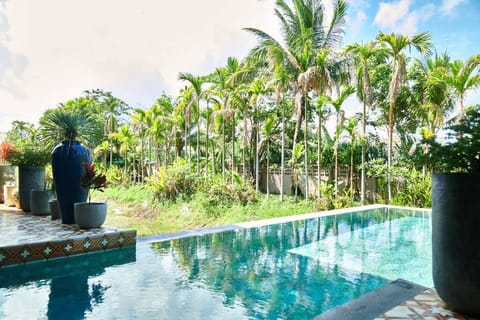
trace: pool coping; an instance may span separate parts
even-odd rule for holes
[[[425,292],[429,288],[401,279],[397,279],[375,290],[365,294],[356,299],[352,300],[345,304],[337,307],[332,310],[315,317],[314,320],[336,320],[340,319],[345,320],[358,320],[373,319],[421,293]]]
[[[386,208],[409,210],[416,210],[428,212],[432,210],[428,208],[405,207],[379,204],[370,205],[322,211],[296,215],[267,219],[244,222],[233,224],[212,227],[199,229],[194,229],[170,233],[145,236],[137,236],[137,244],[145,244],[157,242],[173,240],[187,237],[196,236],[198,237],[210,234],[229,231],[259,227],[276,224],[323,217],[368,210]]]

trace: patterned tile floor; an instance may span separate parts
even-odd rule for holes
[[[136,241],[136,232],[133,230],[125,231],[107,227],[86,230],[80,229],[75,225],[62,225],[60,220],[51,220],[51,216],[35,216],[23,213],[21,210],[10,208],[0,205],[0,266],[22,263],[37,260],[56,258],[102,250],[111,249],[135,245]]]
[[[35,216],[23,213],[22,211],[15,212],[11,210],[6,215],[0,206],[0,246],[2,247],[43,241],[44,242],[73,237],[78,236],[88,236],[118,231],[115,229],[106,227],[104,228],[84,230],[79,228],[75,225],[62,225],[60,219],[52,221],[50,216]]]
[[[375,318],[375,320],[411,320],[416,319],[439,320],[479,320],[476,318],[468,317],[451,311],[439,297],[434,289],[429,289],[426,291],[403,303],[387,312],[386,313]]]

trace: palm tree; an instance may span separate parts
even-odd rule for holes
[[[420,103],[425,114],[425,121],[429,131],[433,134],[437,133],[439,129],[443,127],[445,118],[452,110],[454,106],[453,95],[447,83],[446,79],[448,75],[450,67],[450,58],[445,52],[441,55],[437,54],[432,58],[424,60],[416,59],[413,64],[412,69],[413,84],[412,88],[415,94],[419,96]]]
[[[346,184],[350,186],[351,193],[355,192],[354,191],[353,184],[354,162],[354,156],[355,146],[357,135],[356,129],[358,122],[357,118],[353,117],[350,118],[346,119],[347,120],[347,124],[345,127],[345,131],[347,132],[350,137],[350,162],[349,179],[349,183]]]
[[[145,163],[145,141],[148,128],[151,128],[152,124],[151,119],[151,114],[147,111],[143,109],[136,108],[131,116],[132,124],[134,131],[137,135],[140,140],[140,171],[141,177],[140,179],[143,184],[144,181],[145,173],[144,169],[145,169],[144,161]]]
[[[180,92],[180,95],[177,99],[176,108],[175,113],[183,123],[183,138],[184,142],[185,158],[188,158],[189,161],[191,161],[191,145],[189,142],[191,126],[191,121],[193,110],[194,99],[193,98],[194,93],[194,89],[192,86],[183,88]]]
[[[394,127],[394,108],[397,100],[405,84],[406,77],[407,58],[403,52],[408,49],[414,48],[423,55],[427,56],[431,54],[431,35],[427,32],[421,32],[411,36],[392,33],[387,35],[381,32],[377,36],[377,40],[385,47],[386,53],[390,58],[393,65],[393,69],[392,76],[390,81],[388,98],[389,102],[388,119],[388,129],[387,176],[388,202],[392,200],[391,183],[391,178],[390,169],[392,165],[393,131]]]
[[[329,110],[327,109],[328,97],[323,95],[320,95],[317,100],[317,109],[316,107],[317,115],[317,195],[319,199],[321,195],[320,189],[321,181],[321,174],[322,152],[322,129],[324,125],[323,122],[329,115]]]
[[[259,121],[259,104],[261,97],[266,91],[265,83],[263,79],[257,78],[252,83],[249,89],[251,96],[251,100],[250,102],[253,107],[254,111],[252,127],[252,133],[255,141],[253,148],[254,152],[255,182],[256,180],[255,186],[257,193],[259,190],[259,166],[260,168],[258,149],[260,128]]]
[[[264,134],[264,139],[260,143],[260,147],[264,142],[266,145],[266,150],[265,154],[266,162],[266,189],[267,197],[269,197],[270,192],[269,188],[270,172],[270,145],[271,141],[270,141],[274,133],[274,130],[278,120],[275,116],[270,115],[270,116],[266,118],[263,124],[262,130]]]
[[[365,191],[366,176],[364,164],[366,160],[366,135],[367,137],[366,127],[368,116],[367,111],[372,107],[372,90],[370,78],[370,69],[371,59],[379,55],[384,55],[384,50],[378,47],[376,43],[371,41],[366,43],[357,43],[347,46],[344,51],[344,54],[351,54],[355,63],[356,68],[357,90],[357,97],[363,102],[362,119],[362,141],[363,139],[361,154],[361,161],[362,165],[361,172],[361,203],[365,204]]]
[[[104,133],[107,138],[108,136],[116,130],[119,124],[119,118],[129,112],[130,106],[119,98],[113,96],[111,92],[106,91],[98,89],[84,91],[88,99],[91,99],[100,105],[100,109],[102,114],[105,118]],[[109,138],[109,165],[112,166],[113,156],[113,145],[112,140],[113,139]]]
[[[280,21],[283,41],[279,41],[265,32],[254,28],[244,29],[256,35],[260,42],[258,46],[252,50],[251,55],[258,57],[265,57],[274,53],[276,57],[275,61],[281,60],[286,64],[285,69],[291,73],[291,78],[294,79],[296,125],[293,140],[293,146],[296,146],[303,119],[307,120],[307,94],[309,90],[316,87],[319,83],[324,84],[328,77],[323,77],[323,73],[319,63],[320,58],[334,52],[340,46],[345,21],[347,6],[345,0],[335,0],[332,17],[328,24],[325,20],[325,10],[321,0],[293,0],[291,8],[285,0],[277,0],[275,14]],[[305,129],[305,151],[307,155],[307,133]],[[308,200],[308,176],[305,196]],[[322,86],[321,93],[328,89]],[[308,165],[307,157],[304,165]],[[306,174],[308,174],[308,168],[306,168]]]
[[[124,125],[119,127],[117,131],[111,134],[111,138],[118,141],[120,144],[120,152],[124,157],[124,171],[126,175],[128,171],[128,159],[129,153],[135,144],[135,135],[130,129],[128,125]]]
[[[340,92],[339,96],[335,99],[329,98],[328,101],[334,108],[336,113],[336,120],[335,135],[334,146],[335,168],[335,196],[338,196],[338,184],[339,172],[338,153],[338,149],[340,136],[344,128],[344,119],[345,121],[344,112],[342,107],[346,99],[354,93],[355,93],[355,88],[352,86],[348,86]]]
[[[194,105],[196,120],[196,156],[197,174],[199,173],[200,167],[200,121],[201,117],[200,106],[200,99],[203,93],[202,89],[202,85],[206,79],[198,76],[194,76],[190,73],[179,73],[178,78],[180,80],[188,81],[195,91],[192,97],[194,100]]]
[[[480,62],[480,54],[475,54],[467,59],[464,64],[461,60],[453,61],[450,65],[450,72],[445,79],[448,85],[452,87],[453,91],[459,102],[459,115],[456,120],[462,119],[465,115],[465,111],[464,100],[466,95],[469,90],[476,90],[480,85],[480,76],[479,72]]]

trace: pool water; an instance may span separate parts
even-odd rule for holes
[[[5,319],[269,319],[309,319],[369,292],[397,278],[401,278],[431,287],[431,238],[430,215],[421,211],[391,209],[378,209],[225,232],[147,244],[140,244],[135,248],[117,250],[102,254],[92,254],[60,260],[35,263],[0,269],[0,318]]]

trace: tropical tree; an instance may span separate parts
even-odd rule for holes
[[[105,120],[104,123],[104,135],[108,138],[112,132],[113,134],[121,123],[121,118],[127,116],[130,111],[131,107],[127,103],[120,99],[111,94],[113,93],[99,89],[94,89],[85,91],[86,98],[93,101],[94,103],[98,105],[99,109]],[[109,138],[109,164],[112,165],[113,157],[113,143],[111,138]]]
[[[348,134],[350,138],[350,164],[349,177],[347,185],[349,186],[351,191],[354,192],[354,185],[353,181],[354,169],[354,155],[356,143],[357,135],[356,127],[357,129],[358,122],[357,118],[353,117],[351,117],[347,119],[347,123],[345,127],[345,130]]]
[[[362,164],[361,171],[361,203],[365,205],[365,195],[366,171],[365,167],[366,155],[366,143],[367,132],[366,128],[368,116],[368,111],[372,106],[372,88],[371,83],[370,68],[373,59],[384,54],[384,50],[378,46],[376,42],[371,41],[366,43],[357,43],[347,46],[344,51],[344,54],[351,55],[356,69],[357,97],[363,102],[362,119],[362,139],[361,160]]]
[[[459,102],[459,115],[456,120],[462,119],[465,115],[465,109],[464,102],[467,92],[471,90],[475,90],[480,87],[480,54],[476,54],[468,58],[464,63],[460,60],[456,60],[450,63],[450,71],[446,77],[444,78],[446,82],[452,89]]]
[[[279,20],[283,38],[281,42],[267,33],[255,28],[244,29],[256,35],[260,41],[259,45],[252,50],[251,54],[258,57],[266,57],[268,53],[274,52],[277,57],[275,61],[282,60],[287,64],[285,69],[291,73],[295,95],[295,106],[296,126],[293,141],[294,147],[297,143],[303,120],[307,121],[307,94],[310,89],[329,79],[323,76],[322,68],[319,66],[322,58],[334,53],[341,43],[347,7],[346,2],[342,0],[335,1],[333,5],[333,12],[331,20],[327,22],[323,2],[319,0],[293,0],[291,8],[285,0],[277,0],[275,14]],[[307,156],[308,133],[305,129],[304,137],[305,143],[305,155]],[[308,179],[307,177],[305,196],[308,200]],[[308,158],[305,158],[305,165],[308,166]],[[307,167],[304,173],[308,174]]]
[[[322,143],[322,129],[324,125],[324,121],[327,119],[330,114],[330,112],[327,106],[329,99],[326,95],[320,95],[317,100],[317,107],[316,105],[317,117],[317,196],[320,197],[321,195],[320,184],[321,186],[321,175],[322,153],[323,146]]]
[[[200,124],[201,120],[200,101],[203,92],[202,89],[202,85],[206,79],[199,76],[195,76],[190,73],[179,73],[178,79],[186,81],[190,83],[194,90],[191,98],[195,100],[193,106],[195,111],[196,125],[196,166],[197,174],[199,174],[200,166]]]
[[[124,125],[119,127],[117,131],[111,134],[111,138],[118,141],[120,145],[120,153],[123,154],[124,160],[124,171],[126,175],[128,172],[128,158],[132,149],[135,144],[135,135],[130,129],[128,125]]]
[[[339,95],[336,99],[328,98],[328,103],[332,105],[335,111],[336,115],[336,120],[334,142],[334,151],[335,167],[334,171],[335,181],[335,196],[338,196],[339,174],[338,148],[341,134],[344,129],[345,115],[344,110],[343,112],[342,107],[347,98],[351,96],[355,92],[355,88],[352,86],[348,86],[341,91]]]
[[[275,132],[275,127],[278,122],[276,115],[269,115],[265,120],[262,127],[262,131],[264,135],[264,139],[260,142],[260,146],[265,143],[266,147],[265,157],[266,161],[266,192],[268,198],[270,194],[269,184],[270,178],[270,146],[271,140]]]
[[[402,89],[405,85],[406,78],[407,56],[403,53],[408,49],[414,48],[421,54],[427,56],[431,54],[431,35],[427,32],[421,32],[411,36],[392,33],[387,35],[381,32],[377,36],[377,40],[384,46],[386,54],[390,59],[393,66],[392,76],[390,80],[388,99],[389,104],[388,113],[388,139],[387,162],[387,181],[388,201],[390,202],[392,198],[391,177],[389,171],[392,166],[393,132],[394,128],[394,108]]]
[[[452,110],[454,106],[454,97],[447,83],[446,78],[448,75],[450,67],[450,58],[445,52],[441,55],[437,54],[432,58],[424,60],[416,59],[412,65],[411,76],[413,80],[412,90],[417,97],[425,114],[425,123],[428,128],[433,134],[437,133],[439,129],[443,127],[446,117]]]

